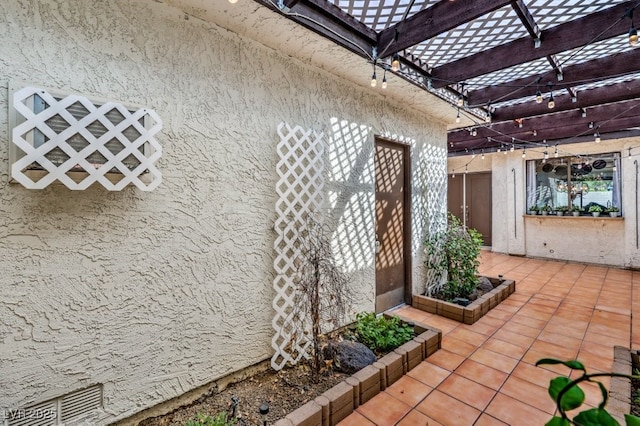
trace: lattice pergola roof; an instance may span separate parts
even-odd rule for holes
[[[578,142],[592,140],[578,126],[596,126],[604,138],[637,135],[636,123],[640,123],[640,110],[633,101],[640,97],[640,54],[627,42],[634,12],[640,1],[602,0],[283,0],[276,4],[269,0],[255,0],[318,32],[389,72],[393,54],[399,55],[401,66],[397,74],[416,84],[418,90],[438,90],[454,101],[461,94],[465,101],[462,113],[472,117],[467,111],[476,107],[492,115],[491,128],[477,119],[477,132],[470,132],[469,128],[449,131],[449,152],[453,155],[476,149],[491,150],[513,141],[523,145],[542,141],[541,133],[554,143]],[[552,92],[556,107],[549,110],[547,102]],[[545,100],[536,104],[535,95],[539,89]],[[640,10],[636,16],[640,26]]]

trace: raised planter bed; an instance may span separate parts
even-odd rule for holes
[[[625,424],[624,415],[631,413],[631,408],[632,394],[632,386],[629,379],[620,377],[612,377],[610,382],[609,399],[606,408],[611,415],[622,424]],[[635,368],[639,366],[638,356],[628,348],[621,346],[614,346],[614,359],[612,372],[620,374],[631,375]]]
[[[420,310],[438,315],[460,322],[467,324],[472,324],[479,320],[483,316],[514,292],[516,287],[514,280],[487,277],[494,287],[492,291],[488,292],[466,306],[464,306],[437,299],[422,295],[413,295],[413,307]]]
[[[436,352],[441,347],[442,333],[439,329],[415,326],[417,332],[421,333],[413,339],[338,384],[320,396],[300,407],[275,423],[274,426],[333,426],[348,416],[360,405],[366,402],[395,382],[429,356]]]

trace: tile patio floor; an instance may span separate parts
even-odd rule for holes
[[[546,390],[550,379],[560,374],[569,374],[568,368],[561,366],[534,367],[535,361],[545,357],[580,359],[589,371],[612,371],[614,344],[640,349],[640,272],[590,265],[514,257],[482,251],[480,273],[490,276],[502,275],[516,281],[516,292],[473,325],[466,325],[408,307],[399,307],[396,313],[441,329],[443,333],[442,348],[394,384],[360,407],[339,425],[456,425],[543,425],[554,413],[555,407]],[[595,406],[601,401],[598,386],[584,386],[587,405]],[[609,380],[603,380],[605,386],[609,387]]]

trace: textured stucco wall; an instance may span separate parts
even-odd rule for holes
[[[411,145],[414,176],[414,286],[417,292],[423,284],[421,246],[416,243],[424,238],[424,220],[435,218],[445,174],[445,125],[391,101],[372,90],[355,86],[226,30],[155,1],[62,1],[11,0],[0,2],[0,86],[0,218],[0,408],[16,408],[58,396],[93,383],[104,383],[104,412],[90,421],[101,424],[117,420],[271,356],[271,337],[275,184],[277,126],[282,120],[326,133],[331,150],[345,145],[354,169],[371,173],[374,135],[384,135]],[[9,80],[153,108],[164,120],[164,129],[157,137],[165,151],[158,165],[164,181],[156,191],[145,193],[133,188],[111,193],[98,187],[72,192],[58,185],[37,192],[9,182],[7,119]],[[354,269],[353,291],[361,297],[352,312],[374,308],[373,231],[371,221],[351,231],[353,236],[365,239],[361,246],[362,257]],[[372,216],[373,181],[333,174],[330,188],[348,203],[338,219]]]
[[[578,154],[584,155],[613,152],[621,152],[622,192],[622,220],[582,218],[528,217],[524,216],[526,197],[526,184],[525,159],[521,157],[522,152],[488,154],[483,161],[478,155],[473,160],[470,156],[449,158],[448,163],[449,174],[455,170],[459,176],[468,163],[468,172],[492,171],[492,199],[493,251],[512,254],[568,260],[635,268],[640,267],[640,252],[636,244],[638,207],[636,203],[636,172],[634,160],[640,161],[638,153],[640,138],[625,138],[627,139],[606,140],[599,144],[591,143],[561,145],[561,155]],[[527,149],[526,160],[542,159],[544,148]],[[633,148],[632,157],[628,157],[629,147]],[[513,181],[514,171],[516,179],[515,188]],[[514,214],[514,196],[516,201]]]

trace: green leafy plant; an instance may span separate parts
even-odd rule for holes
[[[478,276],[479,256],[482,244],[482,235],[475,229],[463,227],[458,219],[453,215],[449,213],[448,224],[445,230],[436,233],[425,242],[428,256],[426,266],[435,272],[436,283],[426,291],[434,290],[433,293],[438,293],[444,298],[450,300],[457,297],[467,298],[478,285]],[[446,277],[446,283],[442,286],[437,284]]]
[[[579,205],[575,204],[571,207],[571,211],[574,212],[581,212],[582,210]]]
[[[555,208],[555,211],[558,212],[567,212],[568,210],[568,206],[559,206]]]
[[[528,209],[529,212],[534,212],[534,213],[538,211],[539,211],[539,207],[535,205],[531,206]]]
[[[539,210],[542,212],[546,212],[548,213],[553,211],[551,210],[553,210],[551,206],[547,204],[548,205],[541,206]]]
[[[607,212],[619,212],[619,208],[618,207],[614,205],[609,202],[607,202],[607,206],[605,210]]]
[[[371,312],[363,312],[356,315],[355,333],[357,340],[370,348],[371,350],[381,352],[391,350],[405,343],[413,338],[415,333],[412,327],[405,323],[394,317],[388,319],[383,316],[376,316],[376,314]]]
[[[212,416],[206,414],[200,413],[197,414],[195,419],[189,420],[184,426],[232,426],[236,425],[236,420],[233,418],[227,418],[227,412],[221,412],[212,417]]]
[[[592,213],[597,212],[595,213],[599,213],[603,211],[603,208],[599,205],[598,205],[595,204],[590,206],[588,212]]]
[[[588,374],[583,364],[576,360],[565,361],[549,358],[537,360],[536,366],[562,364],[573,370],[582,371],[582,375],[574,379],[563,376],[557,377],[551,380],[548,389],[548,393],[555,402],[560,416],[553,416],[546,426],[564,426],[579,425],[589,426],[594,425],[613,426],[620,425],[605,409],[608,399],[608,391],[602,383],[593,379],[597,377],[622,377],[630,379],[639,377],[616,373],[598,373]],[[603,399],[597,408],[593,408],[580,411],[575,417],[569,419],[567,412],[581,407],[585,400],[585,393],[578,385],[583,382],[598,383]],[[625,425],[630,426],[640,426],[640,418],[629,414],[625,414]]]

